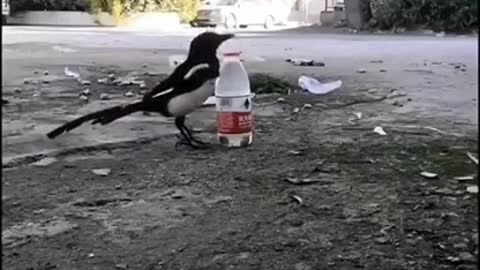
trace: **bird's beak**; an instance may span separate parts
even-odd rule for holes
[[[233,34],[223,34],[221,35],[222,39],[222,43],[223,42],[232,38],[236,36]]]

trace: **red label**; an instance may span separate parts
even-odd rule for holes
[[[239,134],[244,133],[251,132],[253,128],[253,116],[251,112],[217,112],[217,125],[219,133],[228,134]]]

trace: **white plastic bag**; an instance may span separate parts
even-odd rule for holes
[[[315,79],[307,76],[302,75],[298,80],[298,83],[301,88],[308,91],[313,94],[321,95],[322,94],[326,94],[333,91],[338,88],[342,86],[342,81],[340,80],[335,81],[326,83],[322,83]]]

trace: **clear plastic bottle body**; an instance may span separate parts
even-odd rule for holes
[[[250,84],[247,73],[239,59],[239,54],[226,54],[223,59],[220,71],[220,76],[217,81],[215,89],[217,117],[217,134],[220,144],[229,147],[241,147],[249,145],[253,142],[253,125],[254,121],[252,111],[252,97],[250,88]]]

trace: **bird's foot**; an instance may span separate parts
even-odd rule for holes
[[[209,146],[208,144],[197,140],[190,140],[183,138],[181,138],[181,139],[177,141],[175,145],[175,148],[178,152],[178,148],[183,145],[186,146],[187,146],[195,150],[207,149]]]

